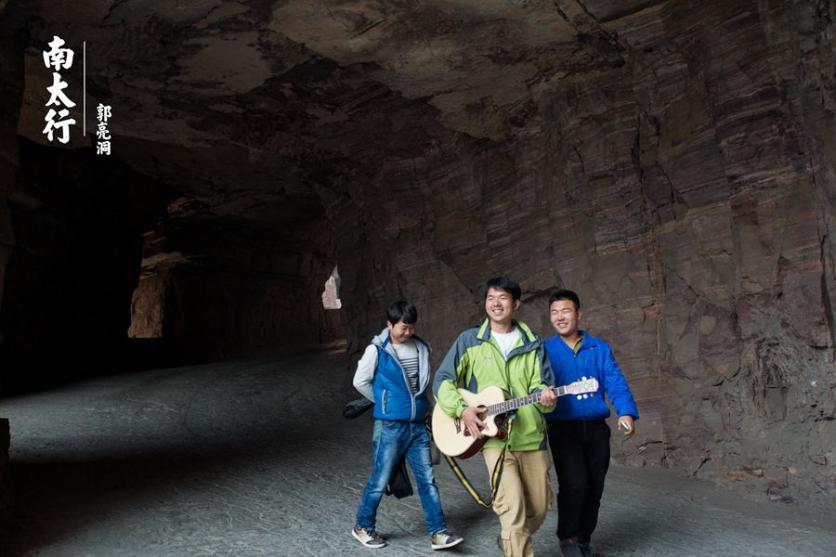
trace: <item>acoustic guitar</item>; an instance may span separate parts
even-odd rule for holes
[[[463,388],[458,389],[467,406],[479,408],[479,417],[486,425],[482,431],[484,438],[475,439],[466,428],[460,418],[450,417],[436,403],[432,418],[432,429],[434,441],[441,452],[451,457],[468,458],[478,452],[490,437],[505,438],[504,419],[506,414],[523,406],[539,402],[540,391],[523,397],[507,400],[503,390],[496,386],[490,386],[475,394]],[[599,390],[599,383],[595,378],[585,378],[568,385],[553,388],[557,396],[575,395],[582,399]]]

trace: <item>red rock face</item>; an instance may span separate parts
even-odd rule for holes
[[[616,442],[616,459],[630,463],[682,467],[694,475],[718,478],[727,470],[756,465],[786,478],[780,482],[748,478],[775,498],[833,496],[834,382],[834,291],[832,131],[833,117],[833,45],[823,47],[826,24],[811,5],[800,20],[783,11],[759,12],[751,6],[719,4],[661,5],[634,14],[592,17],[586,12],[574,20],[622,62],[558,85],[541,96],[525,125],[502,141],[476,141],[436,133],[437,143],[410,159],[389,158],[360,188],[343,187],[354,203],[337,214],[339,230],[366,212],[365,234],[344,238],[339,253],[375,253],[359,265],[347,258],[340,259],[347,308],[377,306],[400,294],[417,301],[439,360],[457,331],[481,318],[477,287],[489,276],[505,272],[521,281],[525,290],[523,316],[545,336],[550,335],[545,306],[548,291],[561,285],[579,291],[585,306],[585,327],[611,342],[636,394],[642,413],[637,442]],[[365,320],[351,311],[348,331],[368,331],[377,316]],[[369,284],[382,284],[381,293],[361,288]],[[364,344],[362,335],[352,337],[355,349]]]
[[[833,3],[579,1],[533,2],[499,8],[495,3],[438,3],[417,11],[407,5],[349,1],[327,2],[332,17],[322,18],[299,0],[269,8],[157,10],[152,14],[128,5],[37,8],[44,27],[33,26],[22,5],[5,24],[4,33],[26,28],[37,45],[55,31],[96,45],[90,59],[92,94],[120,108],[113,128],[118,156],[132,171],[166,187],[177,201],[137,235],[164,224],[164,246],[147,254],[134,300],[136,336],[169,335],[207,357],[250,352],[339,334],[320,303],[321,286],[339,262],[343,324],[353,354],[381,327],[386,303],[405,296],[420,307],[419,331],[433,343],[438,362],[458,331],[481,320],[480,286],[490,275],[509,274],[525,288],[521,316],[543,336],[550,336],[545,304],[551,289],[568,286],[582,295],[585,328],[610,342],[636,394],[642,415],[634,440],[613,442],[615,459],[632,464],[678,467],[696,476],[749,483],[777,499],[836,498],[836,434],[834,206],[836,195]],[[27,77],[20,118],[8,115],[1,171],[13,178],[18,159],[11,131],[40,142],[37,75]],[[33,221],[32,184],[15,181],[16,211]],[[24,45],[8,53],[19,66],[34,56]],[[22,77],[13,75],[3,87],[23,89]]]

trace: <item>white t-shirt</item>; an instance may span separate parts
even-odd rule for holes
[[[494,331],[491,331],[492,337],[496,339],[505,358],[507,360],[509,354],[517,343],[520,338],[520,331],[515,327],[510,333],[498,333]]]

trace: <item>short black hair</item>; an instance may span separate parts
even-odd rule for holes
[[[550,308],[554,302],[561,300],[567,300],[572,301],[574,305],[576,310],[579,310],[581,306],[579,298],[577,294],[573,291],[566,289],[560,289],[551,294],[548,304]]]
[[[484,296],[486,298],[489,290],[491,288],[503,290],[512,295],[513,300],[520,300],[521,296],[521,288],[517,282],[506,276],[500,276],[498,277],[493,277],[486,282]]]
[[[395,325],[401,321],[406,324],[415,324],[418,319],[418,312],[416,306],[406,301],[401,300],[391,303],[387,310],[387,321],[393,325]]]

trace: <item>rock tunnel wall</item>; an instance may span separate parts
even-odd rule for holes
[[[459,330],[477,322],[482,314],[477,288],[489,276],[504,272],[518,279],[525,289],[523,315],[542,335],[551,335],[545,311],[548,292],[562,286],[577,290],[585,304],[585,326],[611,342],[639,401],[642,417],[637,441],[614,443],[615,459],[632,464],[680,467],[696,476],[749,483],[775,500],[836,495],[836,380],[832,301],[836,292],[834,269],[834,54],[830,13],[823,3],[790,7],[765,2],[755,13],[744,3],[713,2],[706,18],[706,5],[680,2],[628,14],[567,12],[566,16],[590,44],[605,45],[593,69],[566,78],[508,117],[495,138],[471,138],[420,122],[416,127],[429,136],[417,153],[383,152],[381,165],[358,179],[331,184],[332,214],[338,230],[356,230],[340,236],[338,250],[351,351],[358,351],[381,324],[385,302],[401,295],[415,301],[438,362]],[[399,137],[415,134],[407,130],[390,130]]]

